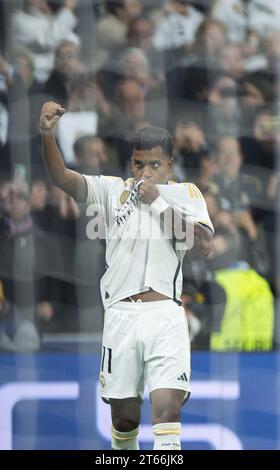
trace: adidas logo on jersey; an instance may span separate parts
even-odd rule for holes
[[[187,379],[186,373],[183,373],[182,375],[177,378],[177,380],[181,381],[185,381],[188,382],[188,377]]]

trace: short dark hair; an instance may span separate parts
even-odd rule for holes
[[[150,150],[158,146],[162,148],[164,152],[169,158],[173,158],[173,138],[167,130],[152,126],[138,129],[133,135],[131,140],[132,148],[136,150]]]

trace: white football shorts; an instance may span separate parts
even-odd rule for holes
[[[147,383],[149,393],[160,388],[180,389],[186,392],[185,399],[190,395],[190,345],[187,321],[183,307],[179,306],[172,300],[164,300],[152,302],[117,302],[105,311],[105,316],[102,346],[102,352],[100,372],[100,395],[104,401],[108,402],[110,398],[121,399],[135,397],[143,399],[144,387]]]

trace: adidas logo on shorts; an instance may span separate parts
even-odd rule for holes
[[[181,381],[185,381],[188,382],[188,377],[187,379],[186,373],[183,373],[182,375],[177,378],[177,380]]]

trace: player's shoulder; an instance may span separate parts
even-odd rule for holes
[[[168,181],[168,185],[176,186],[180,188],[186,188],[187,194],[191,199],[203,199],[203,196],[201,192],[198,187],[194,184],[189,182],[185,182],[179,183],[172,181]]]
[[[100,175],[100,178],[105,179],[103,180],[111,182],[122,181],[123,183],[123,179],[121,177],[108,175]]]
[[[124,180],[120,177],[116,176],[104,175],[100,175],[96,177],[98,178],[100,183],[103,187],[110,188],[119,187],[120,185],[124,185]]]
[[[95,190],[98,188],[101,190],[110,191],[119,188],[119,187],[124,185],[124,182],[122,178],[116,176],[100,175],[83,175],[89,187]]]

